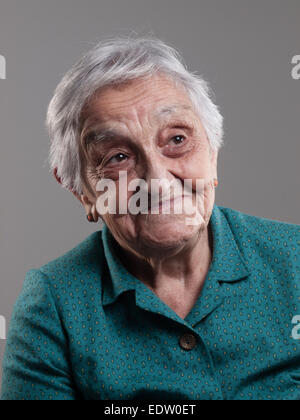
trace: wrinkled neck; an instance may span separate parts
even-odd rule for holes
[[[203,282],[209,269],[211,263],[213,252],[213,238],[210,223],[204,230],[200,232],[186,244],[179,249],[174,251],[171,255],[158,255],[150,258],[138,257],[125,251],[121,252],[120,258],[130,273],[154,290],[158,290],[162,288],[171,287],[175,284],[180,285],[185,288],[195,287],[201,282]]]

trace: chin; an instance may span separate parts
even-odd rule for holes
[[[201,230],[201,226],[188,226],[186,223],[186,218],[182,217],[166,215],[151,215],[144,219],[139,221],[138,238],[140,246],[149,251],[150,249],[168,251],[177,250],[183,247],[194,238],[198,236],[199,231]]]

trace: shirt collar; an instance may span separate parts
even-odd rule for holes
[[[104,279],[103,290],[103,305],[107,305],[112,303],[123,293],[130,290],[135,290],[138,280],[134,276],[130,274],[121,262],[117,252],[117,245],[115,240],[109,230],[106,224],[102,231],[102,239],[104,248],[104,252],[106,259],[108,271],[108,276]]]
[[[250,275],[251,272],[239,248],[229,221],[222,211],[221,207],[214,205],[214,206],[210,221],[213,235],[213,257],[211,265],[210,272],[214,274],[219,281],[226,282],[234,282],[242,279]]]
[[[234,282],[242,279],[246,277],[251,273],[243,256],[240,251],[229,223],[225,215],[220,208],[215,203],[212,213],[210,221],[213,237],[213,257],[209,272],[217,280],[223,282]],[[103,305],[107,305],[113,303],[122,293],[132,290],[136,290],[139,280],[129,273],[121,262],[117,252],[117,246],[115,241],[107,226],[105,224],[102,233],[102,238],[109,276],[104,280],[103,289]]]

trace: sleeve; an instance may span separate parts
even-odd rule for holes
[[[15,304],[9,330],[3,364],[2,400],[74,400],[78,399],[72,379],[68,351],[68,342],[52,296],[47,276],[38,270],[30,270],[26,276],[22,292]]]

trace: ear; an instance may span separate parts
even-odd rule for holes
[[[61,185],[62,185],[62,183],[61,179],[58,175],[57,173],[57,169],[56,167],[53,171],[53,175],[57,182]],[[75,197],[83,204],[82,199],[81,201],[81,196],[77,193],[71,190],[70,190]]]
[[[90,200],[87,195],[77,193],[76,191],[70,190],[70,191],[80,202],[84,207],[87,215],[92,215],[95,223],[96,222],[97,222],[99,218],[98,211],[97,213],[96,207]],[[55,168],[53,172],[54,177],[59,184],[62,185],[62,183],[61,179],[57,174],[57,168]]]
[[[62,182],[60,177],[58,177],[57,170],[57,169],[56,167],[53,171],[53,175],[57,182],[61,185],[62,185]]]
[[[99,219],[99,215],[96,208],[96,205],[91,202],[87,195],[82,194],[80,196],[73,192],[73,193],[80,201],[83,205],[85,209],[87,216],[92,216],[92,221],[96,223],[97,223]]]

